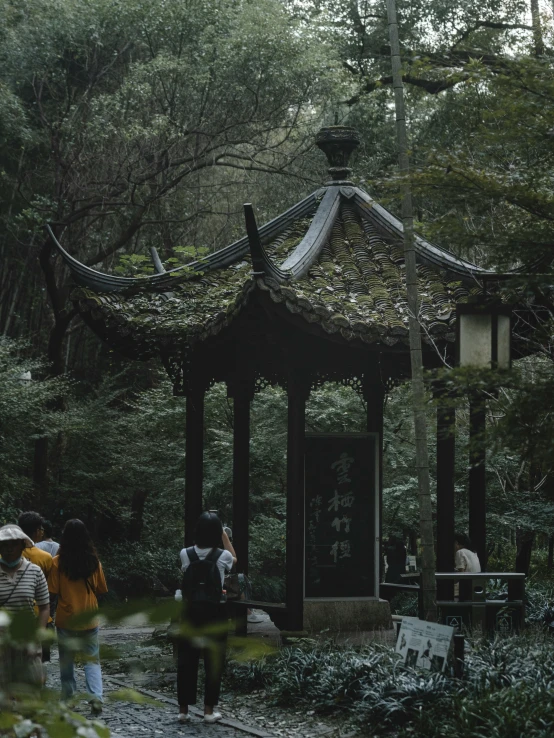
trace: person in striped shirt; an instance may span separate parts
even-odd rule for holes
[[[5,610],[13,618],[24,612],[33,613],[35,602],[38,609],[38,624],[45,629],[49,616],[49,603],[50,599],[46,579],[41,569],[23,556],[24,549],[34,547],[34,542],[15,524],[0,526],[0,610]],[[36,644],[28,644],[19,647],[3,644],[0,662],[0,684],[6,686],[20,682],[29,683],[41,686],[44,680],[44,674],[41,663],[41,646]]]

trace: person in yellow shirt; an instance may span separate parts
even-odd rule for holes
[[[35,544],[41,541],[43,536],[42,517],[39,513],[32,511],[27,511],[20,514],[18,518],[18,525],[34,544],[31,547],[25,548],[22,555],[32,563],[38,566],[42,570],[47,582],[52,568],[52,557],[49,553],[38,548]],[[50,643],[42,643],[42,663],[50,662]],[[53,628],[53,620],[52,616],[55,608],[55,603],[51,597],[50,608],[50,616],[48,620],[47,628]],[[38,615],[38,608],[35,604],[35,615]]]
[[[76,652],[82,652],[86,657],[84,668],[87,692],[91,695],[91,707],[93,715],[101,715],[103,698],[102,679],[99,655],[98,621],[94,618],[83,624],[75,620],[75,616],[84,613],[92,613],[98,609],[98,595],[104,594],[108,591],[102,567],[90,535],[84,523],[78,519],[73,519],[66,522],[61,536],[59,554],[54,557],[52,569],[48,582],[50,593],[58,596],[58,605],[56,613],[56,627],[58,639],[60,672],[62,689],[62,699],[66,699],[75,694],[74,660]],[[76,639],[80,642],[77,651],[74,646]]]
[[[33,546],[24,549],[23,554],[24,558],[28,559],[30,562],[39,566],[43,572],[47,581],[52,567],[52,556],[48,553],[40,549],[34,544],[38,542],[42,539],[43,532],[42,523],[42,517],[39,513],[32,511],[23,512],[19,515],[17,524],[23,531],[33,542]]]

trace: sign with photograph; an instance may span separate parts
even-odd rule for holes
[[[454,628],[449,626],[425,621],[414,618],[403,618],[398,637],[395,651],[400,654],[406,665],[428,669],[432,671],[443,672],[446,667],[452,643]]]
[[[376,596],[376,508],[378,503],[377,492],[377,434],[306,434],[305,455],[305,597],[310,598],[355,598]]]

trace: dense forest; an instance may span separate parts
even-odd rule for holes
[[[254,202],[261,223],[284,211],[325,180],[325,162],[314,144],[316,130],[335,121],[358,128],[362,143],[353,163],[353,179],[393,212],[399,212],[399,196],[386,10],[383,0],[124,0],[0,0],[0,420],[0,523],[13,520],[21,509],[38,508],[56,527],[70,516],[81,516],[94,532],[116,592],[122,595],[150,589],[155,578],[172,586],[183,533],[185,403],[175,397],[161,365],[128,361],[104,346],[82,322],[70,301],[72,280],[43,229],[48,222],[71,255],[101,271],[129,275],[153,272],[149,249],[154,245],[167,268],[228,244],[243,234],[242,203]],[[533,333],[502,389],[489,392],[487,480],[490,560],[503,568],[551,570],[554,548],[554,358],[552,336],[554,236],[554,3],[528,0],[399,0],[398,6],[410,134],[416,230],[435,243],[493,270],[519,269],[520,276],[505,285],[536,307]],[[286,402],[281,390],[268,388],[255,397],[252,413],[251,471],[252,569],[259,598],[277,600],[282,592],[286,431]],[[389,392],[385,417],[384,532],[409,536],[415,551],[418,528],[414,443],[408,388],[401,386]],[[206,400],[205,507],[218,509],[231,526],[232,404],[223,386],[214,386]],[[364,403],[351,389],[329,385],[312,393],[307,408],[308,430],[363,430]],[[468,410],[461,400],[458,407],[456,494],[458,527],[467,527]],[[429,453],[434,454],[435,411],[429,395]],[[451,382],[476,383],[480,378],[453,373]]]

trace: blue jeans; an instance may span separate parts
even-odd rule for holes
[[[74,675],[74,660],[76,653],[85,656],[84,670],[87,692],[99,701],[103,701],[102,677],[99,656],[99,650],[98,627],[88,630],[75,631],[57,628],[60,672],[62,691],[62,699],[68,698],[76,694],[76,683]],[[70,643],[73,639],[78,639],[79,643]]]

